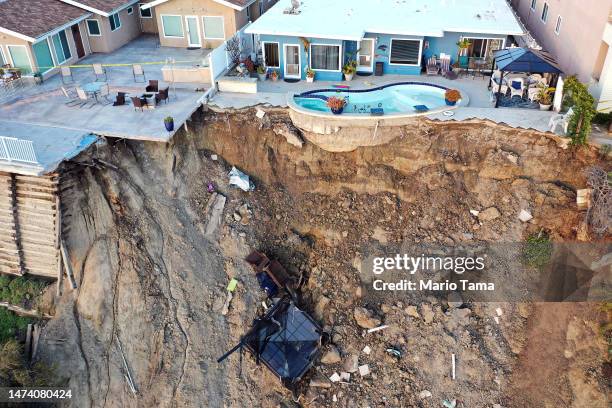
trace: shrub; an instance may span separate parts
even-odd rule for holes
[[[11,304],[28,308],[35,307],[36,299],[42,292],[47,285],[45,282],[33,279],[22,277],[16,277],[0,276],[0,300]]]
[[[19,334],[25,332],[28,324],[33,322],[33,319],[19,316],[12,312],[4,308],[0,307],[0,344],[8,340],[13,339]]]
[[[550,260],[552,253],[552,244],[548,235],[543,232],[530,235],[526,240],[523,246],[522,255],[523,261],[526,265],[540,269],[541,268],[547,265]]]
[[[564,90],[565,88],[564,102],[572,107],[574,113],[570,118],[568,129],[568,135],[572,140],[572,145],[582,145],[586,144],[589,135],[591,131],[591,124],[596,112],[594,107],[595,101],[592,95],[589,93],[586,85],[579,82],[575,76],[570,76],[565,81]]]

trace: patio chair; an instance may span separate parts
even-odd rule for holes
[[[125,101],[126,93],[124,92],[118,92],[116,98],[115,103],[114,101],[113,106],[122,106],[126,104],[126,99]]]
[[[151,92],[153,93],[158,92],[159,89],[158,80],[150,80],[149,79],[148,84],[145,89],[146,92]]]
[[[137,82],[136,79],[138,76],[142,76],[143,80],[142,82],[146,82],[146,76],[141,64],[133,64],[133,71],[134,81]]]
[[[96,78],[96,81],[98,81],[99,77],[104,77],[104,81],[106,81],[108,80],[107,73],[106,69],[100,64],[92,64],[93,68],[94,74]]]
[[[163,102],[168,103],[169,95],[169,87],[166,87],[166,88],[159,90],[159,91],[155,96],[156,104],[160,103],[161,101],[165,101]]]
[[[527,91],[528,99],[532,102],[536,102],[538,96],[540,92],[540,88],[538,87],[529,87]]]
[[[95,102],[91,100],[85,91],[79,87],[77,87],[76,90],[77,96],[79,100],[83,102],[79,107],[82,108],[86,107],[88,108],[92,108],[95,104]]]
[[[560,126],[565,136],[567,133],[569,124],[571,117],[574,113],[573,108],[569,108],[569,110],[564,114],[558,114],[551,117],[548,124],[551,132],[556,133],[557,128]]]
[[[435,56],[431,56],[427,61],[426,70],[427,75],[437,75],[439,71],[439,67],[437,63],[437,60]]]
[[[500,94],[502,95],[506,95],[508,90],[508,86],[504,83],[501,84],[501,85],[495,82],[492,83],[491,92],[491,100],[495,100],[496,97],[498,92],[502,93]]]
[[[139,110],[144,111],[144,109],[147,105],[147,101],[139,97],[131,97],[132,103],[134,107],[134,110],[141,109]]]
[[[72,73],[71,68],[67,66],[62,66],[61,68],[60,66],[60,71],[61,75],[62,83],[66,84],[68,79],[73,83],[75,82]]]
[[[513,98],[514,96],[518,96],[522,99],[525,88],[524,84],[524,80],[521,78],[513,78],[509,80],[511,93],[510,97]]]
[[[110,92],[110,88],[108,84],[106,83],[100,87],[99,96],[105,99],[108,104],[112,103],[112,102],[109,98]]]
[[[60,87],[62,93],[67,100],[68,101],[64,104],[71,107],[84,103],[77,97],[79,96],[72,92],[63,87]]]

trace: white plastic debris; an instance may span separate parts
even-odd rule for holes
[[[340,376],[341,381],[345,382],[349,382],[351,374],[347,372],[342,372],[341,371]]]
[[[261,119],[265,116],[266,112],[260,109],[257,109],[256,116],[257,118]]]
[[[382,326],[375,327],[367,330],[368,333],[371,333],[385,329],[389,327],[388,325],[380,325]]]
[[[518,217],[520,221],[525,222],[526,222],[530,221],[533,217],[531,213],[529,211],[522,209],[520,212]]]
[[[333,394],[332,398],[333,402],[337,402],[338,399],[337,398],[336,394]]]
[[[230,179],[228,184],[236,186],[244,191],[251,191],[255,189],[251,184],[249,176],[239,170],[233,166],[229,174]]]
[[[500,321],[499,318],[500,317],[494,316],[494,322],[495,320],[496,324],[499,324]]]
[[[369,346],[365,346],[362,351],[367,355],[369,355],[371,352],[371,348]]]
[[[496,314],[501,317],[503,314],[503,312],[501,308],[496,308]]]
[[[211,158],[213,161],[217,161],[218,159],[218,158],[217,154],[213,154],[212,153]]]
[[[475,210],[470,210],[470,213],[474,216],[478,216],[480,212],[481,211]]]
[[[366,365],[359,366],[359,372],[362,377],[366,376],[371,373],[370,372],[369,365],[365,364]]]
[[[432,393],[428,390],[424,390],[419,393],[419,397],[422,399],[428,398],[432,396]]]
[[[454,353],[452,353],[452,379],[455,380],[456,378],[456,358]]]
[[[329,378],[331,382],[339,382],[341,379],[340,375],[338,373],[334,372]]]

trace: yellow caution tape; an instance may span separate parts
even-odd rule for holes
[[[147,62],[122,63],[110,64],[100,64],[104,67],[129,67],[135,65],[165,65],[188,64],[201,64],[202,60],[197,60],[193,61],[177,61],[169,62],[165,61]],[[47,70],[52,69],[63,67],[76,68],[93,68],[93,64],[86,64],[84,65],[72,65],[50,66],[46,66],[38,67],[39,70],[43,69]]]

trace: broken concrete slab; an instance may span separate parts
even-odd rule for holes
[[[222,195],[217,193],[213,193],[209,200],[208,204],[206,209],[207,219],[204,230],[207,237],[214,237],[217,230],[221,223],[222,218],[222,214],[225,206],[226,201],[226,197]]]

